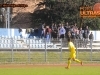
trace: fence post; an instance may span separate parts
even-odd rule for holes
[[[11,58],[11,62],[13,62],[13,57],[14,59],[13,55],[13,38],[9,39],[12,41],[11,44],[12,42],[12,47]]]
[[[47,62],[47,52],[46,41],[46,37],[45,39],[45,62]]]
[[[76,57],[78,60],[78,39],[74,39],[77,41],[75,41],[76,45]]]
[[[60,57],[60,61],[62,61],[62,38],[60,39],[61,43],[61,50]]]
[[[90,49],[91,47],[90,59],[92,62],[92,41],[94,40],[90,39]]]
[[[30,63],[30,37],[29,39],[29,44],[28,48],[29,46],[28,57],[28,63]],[[25,37],[25,39],[26,39],[26,38]]]

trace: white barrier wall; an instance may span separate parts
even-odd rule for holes
[[[94,36],[94,40],[100,40],[100,31],[90,31],[90,34],[92,32]]]
[[[10,29],[10,36],[13,36],[11,37],[16,36],[20,36],[18,29],[12,29],[14,28]],[[94,40],[100,40],[100,31],[93,31],[95,30],[91,31],[90,30],[90,34],[92,32],[94,36]],[[8,31],[8,29],[4,28],[0,28],[0,36],[9,36]],[[22,29],[22,36],[25,37],[29,36],[30,35],[26,34],[26,29]]]

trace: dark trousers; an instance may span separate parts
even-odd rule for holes
[[[61,33],[60,38],[64,38],[64,34],[62,34]]]

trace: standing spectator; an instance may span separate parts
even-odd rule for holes
[[[65,35],[67,39],[68,30],[69,32],[69,26],[67,21],[64,27],[66,31]]]
[[[58,38],[60,38],[60,34],[61,24],[59,24],[57,28],[58,28]]]
[[[72,37],[71,37],[74,44],[75,42],[76,36],[76,32],[74,28],[73,27],[71,33]]]
[[[71,38],[72,36],[71,37],[71,32],[69,30],[67,34],[67,39]]]
[[[66,31],[64,27],[62,26],[64,25],[62,25],[59,31],[60,37],[61,38],[63,38],[63,40],[66,32]]]
[[[53,28],[57,30],[57,25],[55,23]]]
[[[45,36],[45,28],[43,28],[41,32],[41,38],[44,38]]]
[[[42,24],[40,29],[46,28],[45,27],[45,23]]]
[[[40,32],[40,38],[42,34],[45,27],[45,23],[44,23],[40,25],[40,30],[39,28]]]
[[[89,30],[88,26],[86,26],[87,34],[89,37],[90,30]]]
[[[77,29],[78,28],[76,22],[73,27],[75,29]]]
[[[79,31],[77,27],[76,30],[76,39],[79,39]]]
[[[52,36],[54,40],[57,39],[57,34],[58,32],[56,28],[55,27],[53,31],[52,29]]]
[[[83,32],[82,28],[79,29],[79,33],[80,45],[79,43],[80,46],[78,47],[83,47]]]
[[[50,36],[49,32],[47,32],[46,37],[46,42],[49,43],[50,41]]]
[[[49,40],[50,42],[51,34],[52,30],[48,27],[50,26],[46,26],[45,33],[45,38]]]
[[[92,45],[94,37],[92,31],[89,36],[90,43],[90,47],[92,47]]]
[[[89,31],[88,26],[84,29],[83,37],[86,39],[88,38]]]
[[[82,41],[83,37],[83,31],[81,27],[79,30],[79,39],[81,39]]]
[[[39,29],[36,27],[34,30],[35,36],[38,38]]]
[[[67,29],[69,25],[68,26],[68,22],[67,21],[64,27],[66,29]]]
[[[21,28],[17,28],[19,29],[20,38],[23,38],[22,33],[22,29]]]
[[[85,27],[83,35],[84,41],[84,47],[88,48],[87,47],[88,39],[89,34],[89,30],[87,25],[86,28]]]
[[[29,38],[33,38],[34,33],[34,29],[33,28],[29,28]]]
[[[52,23],[51,29],[54,30],[54,25],[56,24]]]

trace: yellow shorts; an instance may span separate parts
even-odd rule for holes
[[[76,57],[76,53],[70,53],[70,58],[75,58]]]

